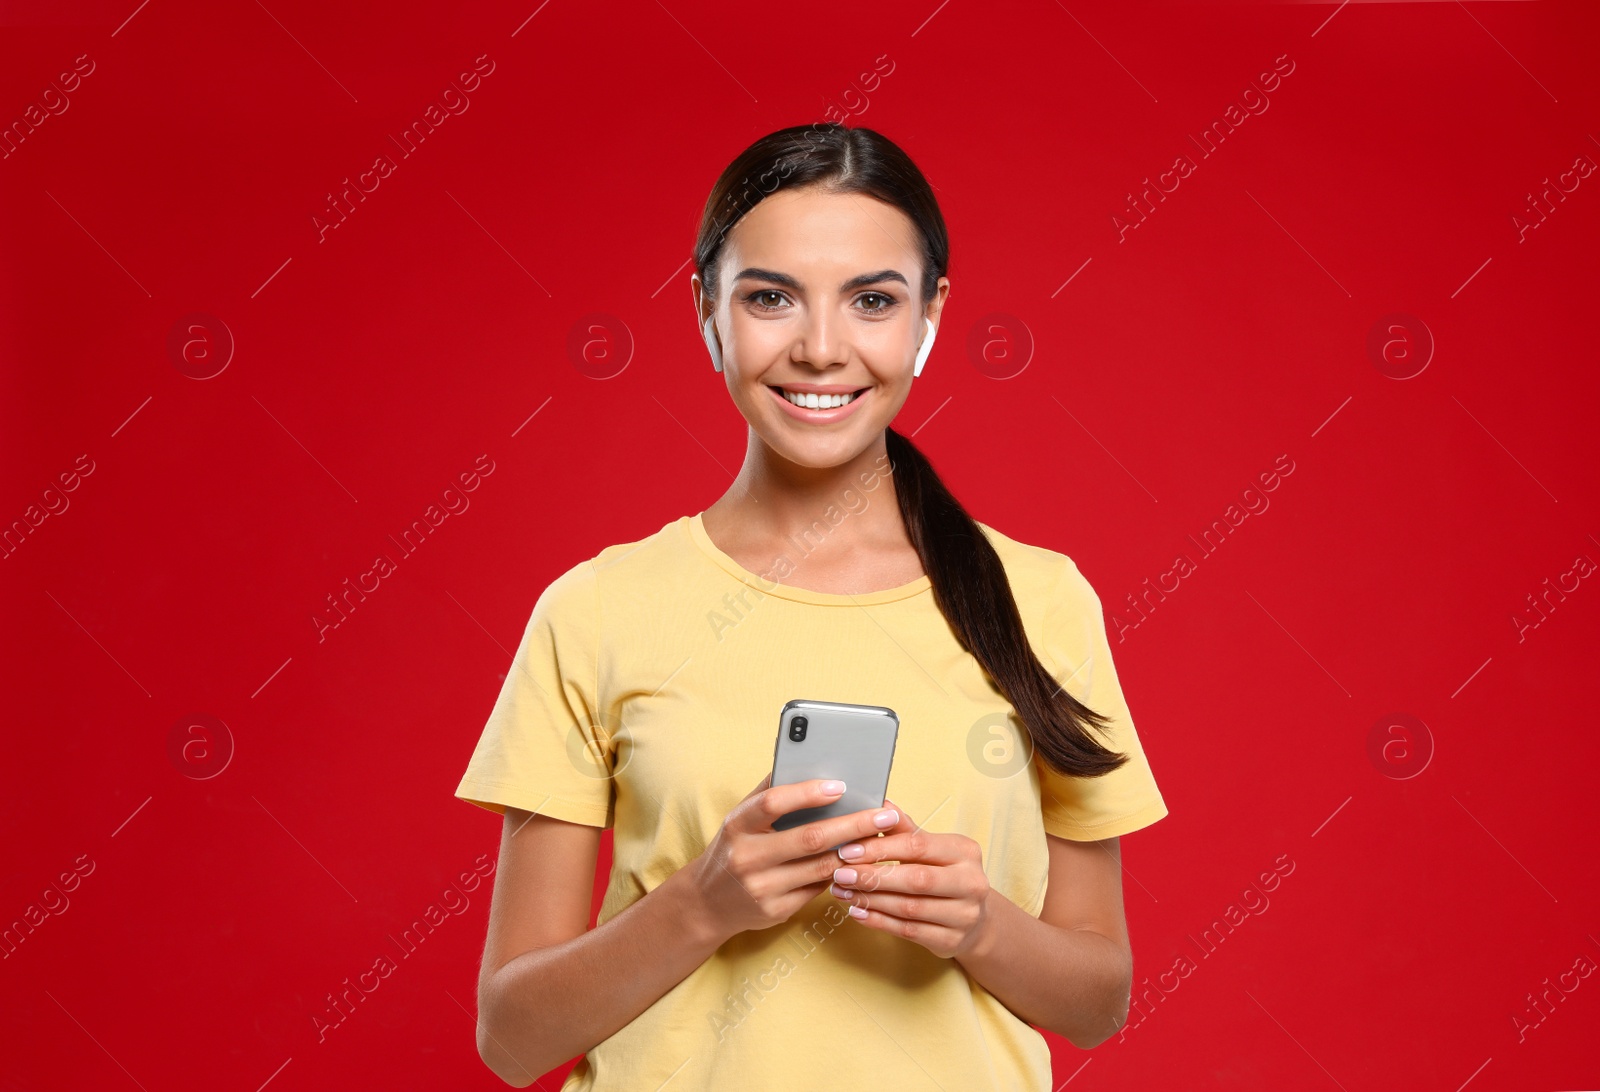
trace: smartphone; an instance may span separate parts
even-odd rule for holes
[[[771,785],[787,784],[818,778],[844,780],[847,790],[838,800],[826,805],[801,809],[777,818],[772,825],[775,830],[785,830],[813,821],[884,806],[898,730],[898,714],[886,707],[795,698],[781,708]]]

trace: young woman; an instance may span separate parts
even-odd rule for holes
[[[908,440],[890,428],[925,360],[949,293],[947,231],[928,183],[899,147],[869,129],[817,124],[781,130],[754,142],[721,175],[704,209],[691,281],[698,324],[749,434],[744,465],[730,489],[708,508],[569,568],[542,592],[456,796],[505,815],[479,988],[478,1051],[492,1071],[519,1088],[581,1052],[562,1090],[830,1089],[867,1079],[891,1089],[1050,1089],[1051,1055],[1035,1024],[1088,1049],[1125,1022],[1133,967],[1122,902],[1119,838],[1168,814],[1119,690],[1098,596],[1067,555],[1015,541],[971,518]],[[837,799],[837,782],[769,785],[779,710],[794,697],[888,706],[901,718],[886,806],[774,832],[774,818]],[[602,829],[614,829],[613,864],[595,929],[587,928]]]

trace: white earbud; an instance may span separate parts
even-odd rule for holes
[[[723,371],[723,364],[720,345],[714,326],[715,315],[707,316],[703,326],[703,335],[712,360],[714,370],[719,373]]]
[[[930,322],[926,333],[918,352],[913,371],[913,376],[920,376],[924,366],[933,346],[937,331],[936,325]]]

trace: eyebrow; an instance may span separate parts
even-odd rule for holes
[[[878,271],[859,275],[840,284],[840,292],[846,292],[859,288],[888,281],[896,281],[910,288],[904,275],[893,269],[885,269]],[[766,281],[778,284],[797,292],[803,288],[797,279],[787,274],[771,270],[750,267],[741,271],[735,276],[734,281],[753,279]]]

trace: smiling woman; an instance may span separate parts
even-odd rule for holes
[[[579,1053],[563,1092],[661,1087],[803,1089],[831,1086],[850,1073],[892,1074],[891,1088],[1051,1088],[1050,1049],[1031,1023],[1087,1048],[1106,1040],[1127,1017],[1132,963],[1120,888],[1120,837],[1167,815],[1116,677],[1099,598],[1068,555],[1015,540],[969,516],[918,449],[890,427],[929,357],[950,289],[948,236],[930,185],[902,149],[872,130],[829,125],[788,128],[759,139],[722,172],[704,209],[690,284],[697,326],[748,433],[746,458],[732,486],[709,507],[570,567],[541,593],[456,795],[505,816],[479,989],[479,1054],[504,1081],[522,1087]],[[902,723],[884,806],[777,831],[773,819],[838,799],[842,784],[822,779],[770,785],[774,733],[783,704],[796,697],[892,707]],[[865,474],[881,474],[881,499],[818,531],[819,514]],[[601,830],[615,830],[612,870],[595,927],[586,927]],[[707,612],[755,601],[735,629],[707,630]],[[791,950],[813,953],[776,989],[769,970]],[[764,578],[800,539],[816,543],[776,581]],[[748,179],[779,180],[752,204]]]

